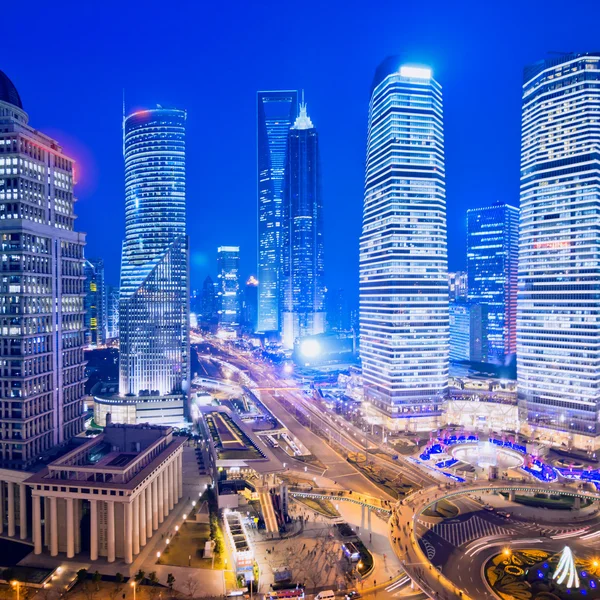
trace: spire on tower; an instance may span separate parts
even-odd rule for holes
[[[302,90],[302,99],[299,106],[299,114],[294,123],[292,129],[310,129],[315,128],[311,120],[308,116],[307,111],[307,105],[304,98],[304,90]]]

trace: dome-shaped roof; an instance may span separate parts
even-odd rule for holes
[[[18,92],[15,86],[5,73],[0,70],[0,101],[2,101],[14,105],[23,111],[23,106]]]

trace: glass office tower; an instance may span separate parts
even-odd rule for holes
[[[181,394],[186,391],[189,377],[189,332],[188,240],[186,235],[185,146],[185,130],[186,114],[185,110],[159,108],[136,111],[124,119],[126,234],[122,251],[121,281],[119,315],[120,345],[120,395],[160,395]]]
[[[518,394],[533,433],[552,441],[591,449],[599,446],[600,422],[600,52],[585,54],[568,54],[537,63],[525,69],[523,90],[521,166],[521,200],[517,322]]]
[[[3,276],[0,291],[0,390],[0,467],[26,470],[39,460],[41,456],[79,434],[84,428],[85,339],[83,254],[85,235],[75,230],[74,164],[63,152],[59,143],[30,126],[17,90],[5,74],[0,71],[0,267]],[[0,482],[2,506],[8,497],[9,512],[13,511],[14,483]]]
[[[325,332],[324,287],[323,208],[321,195],[318,133],[307,114],[306,103],[300,105],[300,113],[289,132],[283,204],[283,227],[281,291],[282,295],[282,341],[285,348],[292,349],[296,339]]]
[[[490,206],[467,210],[467,246],[468,300],[474,304],[485,304],[487,309],[486,334],[487,346],[483,348],[483,354],[478,361],[504,364],[510,355],[514,355],[516,351],[516,322],[519,219],[519,209],[506,203],[498,202]]]
[[[258,205],[258,275],[259,285],[258,330],[264,332],[279,331],[281,257],[283,217],[282,208],[288,134],[291,126],[298,113],[297,98],[297,91],[262,91],[257,93],[257,183]]]
[[[220,246],[218,250],[218,303],[219,329],[223,331],[236,332],[240,325],[241,319],[241,293],[239,281],[239,246]]]
[[[86,259],[84,263],[85,287],[85,300],[84,304],[85,308],[86,344],[94,347],[105,344],[107,336],[106,307],[106,296],[104,263],[102,259]]]
[[[370,100],[363,226],[360,244],[360,320],[361,352],[366,399],[387,416],[389,427],[425,430],[435,426],[448,390],[449,332],[443,116],[441,86],[432,76],[430,69],[405,65],[395,56],[383,62],[376,72]]]

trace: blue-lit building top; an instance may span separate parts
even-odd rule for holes
[[[297,115],[298,96],[297,91],[260,91],[257,95],[257,184],[258,206],[258,278],[259,282],[258,315],[258,331],[279,331],[281,257],[283,217],[282,208],[288,133]]]
[[[220,246],[218,250],[218,304],[219,326],[220,330],[235,330],[239,327],[241,320],[241,293],[239,279],[239,262],[240,258],[238,246]]]
[[[85,310],[86,342],[87,346],[95,346],[102,345],[106,342],[107,334],[107,322],[105,276],[104,263],[102,259],[96,259],[93,258],[84,260],[85,292],[85,299],[84,304]]]
[[[285,347],[292,349],[296,339],[325,332],[324,285],[323,212],[320,181],[319,141],[317,131],[307,113],[306,105],[302,102],[299,115],[289,132],[283,208],[282,276],[281,281],[282,305],[282,340]]]
[[[188,240],[186,235],[185,148],[186,111],[159,106],[155,109],[136,111],[124,119],[125,198],[126,218],[126,231],[122,254],[119,318],[120,338],[120,394],[165,395],[184,391],[188,380],[189,366],[188,308],[189,304],[188,261]]]
[[[429,68],[403,64],[397,56],[382,62],[376,73],[370,101],[362,235],[360,242],[360,340],[365,399],[389,417],[387,426],[425,430],[435,427],[448,391],[449,334],[444,142],[442,89]]]
[[[467,252],[468,298],[471,303],[486,305],[487,313],[485,338],[487,341],[479,360],[485,362],[504,363],[508,355],[516,353],[516,320],[519,222],[519,209],[506,203],[498,202],[490,206],[467,210]]]

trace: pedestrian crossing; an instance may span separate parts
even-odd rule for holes
[[[456,520],[433,524],[425,521],[420,521],[420,524],[445,540],[455,547],[459,547],[473,540],[491,536],[498,537],[514,534],[514,530],[494,524],[477,516],[472,516],[470,519],[460,521]]]

